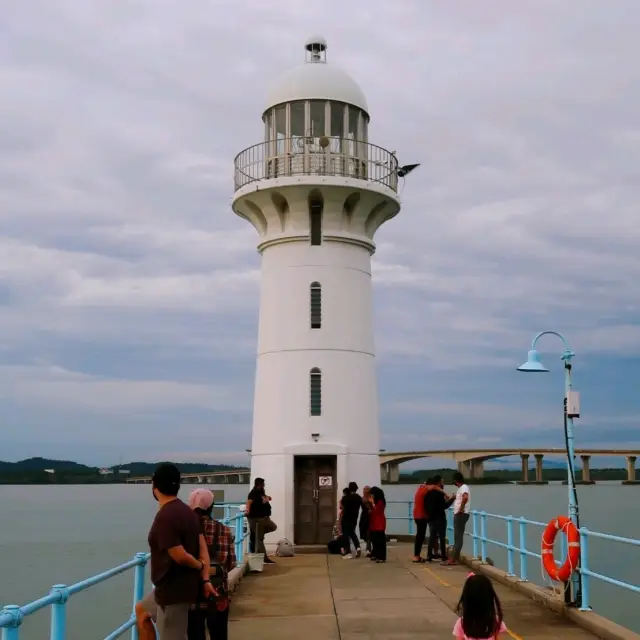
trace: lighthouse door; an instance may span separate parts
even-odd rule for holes
[[[336,456],[296,456],[294,464],[295,481],[294,494],[294,543],[299,544],[325,544],[331,540],[333,527],[337,516],[336,491]]]

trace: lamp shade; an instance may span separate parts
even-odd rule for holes
[[[537,350],[530,350],[528,353],[528,357],[526,362],[519,367],[518,366],[518,371],[527,372],[548,372],[549,370],[543,366],[540,360],[540,356]]]

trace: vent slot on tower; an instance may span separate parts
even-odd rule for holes
[[[322,322],[322,288],[320,282],[313,282],[310,286],[310,329],[320,329]]]
[[[322,376],[320,368],[314,368],[310,370],[310,416],[321,416],[322,408]]]
[[[309,203],[310,238],[310,245],[317,246],[322,244],[322,233],[323,211],[323,202],[319,199],[312,199]]]

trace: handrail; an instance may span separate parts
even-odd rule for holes
[[[108,580],[133,568],[134,570],[133,605],[130,618],[108,635],[104,640],[115,640],[131,629],[131,640],[137,640],[138,636],[135,621],[135,604],[144,597],[145,573],[150,554],[146,552],[140,552],[131,560],[123,564],[85,579],[69,586],[61,584],[54,585],[49,594],[23,606],[7,605],[0,609],[0,629],[2,633],[1,640],[20,640],[20,627],[25,617],[49,606],[51,606],[50,640],[66,640],[66,604],[70,597]],[[240,566],[244,561],[246,542],[249,535],[244,515],[239,504],[223,503],[218,505],[224,508],[224,518],[220,521],[234,529],[234,542],[237,562]],[[232,509],[239,511],[231,516]]]
[[[528,581],[528,557],[541,559],[543,554],[527,549],[527,526],[546,528],[547,523],[527,519],[490,513],[483,511],[471,510],[471,531],[464,534],[472,539],[472,558],[487,564],[487,546],[492,545],[507,550],[507,575],[518,578],[523,582]],[[580,541],[580,565],[577,569],[580,576],[581,594],[580,611],[591,611],[590,582],[592,578],[635,593],[640,593],[640,586],[616,579],[594,571],[589,568],[589,540],[595,538],[640,547],[640,540],[591,531],[584,526],[579,529]],[[487,526],[490,519],[506,523],[506,541],[492,539],[487,536]],[[409,520],[409,533],[413,534],[412,501],[389,501],[389,504],[406,504],[408,508],[408,516],[392,516],[387,519],[393,520]],[[563,560],[555,563],[561,566],[567,553],[567,540],[563,534],[560,538],[560,556]],[[453,535],[453,524],[448,520],[447,531]],[[516,575],[515,566],[516,553],[519,559],[519,571]],[[518,530],[518,544],[515,543],[515,528],[517,524]]]
[[[398,161],[394,154],[381,147],[364,141],[338,137],[324,137],[320,138],[296,137],[262,142],[247,148],[240,152],[234,160],[235,174],[235,190],[253,182],[261,180],[303,175],[348,177],[378,183],[397,192],[398,174]]]

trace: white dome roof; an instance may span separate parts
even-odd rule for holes
[[[276,105],[297,100],[314,99],[331,100],[342,102],[356,106],[368,113],[368,107],[365,95],[355,81],[342,69],[328,63],[323,59],[309,61],[289,71],[281,78],[269,93],[265,111]],[[326,42],[320,36],[308,40],[304,47],[308,50],[314,46],[319,46],[323,52],[326,47]]]

